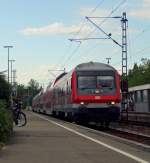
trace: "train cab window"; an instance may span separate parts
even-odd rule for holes
[[[96,77],[94,76],[79,76],[78,79],[78,88],[81,89],[95,89],[96,87]]]
[[[81,94],[88,94],[95,95],[93,94],[109,95],[113,95],[115,92],[115,90],[114,77],[109,75],[104,76],[106,75],[99,76],[101,75],[92,75],[94,76],[90,75],[92,76],[78,76],[78,93]]]
[[[97,86],[105,89],[106,88],[110,89],[114,88],[114,80],[113,76],[98,76],[97,79]]]

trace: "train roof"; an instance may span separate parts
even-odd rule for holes
[[[143,84],[145,85],[141,85],[132,87],[129,88],[129,92],[141,90],[145,90],[150,89],[150,84]]]
[[[59,75],[55,80],[52,86],[53,86],[61,79],[68,74],[69,75],[74,71],[90,71],[92,70],[99,71],[103,70],[101,71],[105,70],[108,71],[106,70],[111,71],[115,71],[117,70],[113,67],[107,64],[102,63],[98,62],[88,62],[86,63],[82,63],[78,65],[72,70],[68,73],[65,72]]]
[[[116,71],[116,69],[111,66],[110,65],[98,62],[88,62],[86,63],[79,64],[79,65],[75,67],[76,72],[77,71],[81,71],[96,70],[110,70],[113,71],[111,70]]]
[[[68,73],[64,72],[62,73],[57,77],[56,78],[53,85],[55,85],[56,82]]]
[[[40,97],[43,93],[43,89],[33,97],[33,101],[34,100]]]

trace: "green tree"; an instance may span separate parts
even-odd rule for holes
[[[146,58],[142,58],[141,61],[142,63],[139,65],[137,65],[137,63],[134,64],[133,69],[129,70],[128,75],[129,83],[129,87],[134,86],[145,84],[146,84],[150,83],[150,60]]]
[[[32,100],[33,98],[41,89],[38,82],[36,80],[32,79],[28,82],[28,85],[26,86],[22,84],[19,85],[18,83],[17,90],[17,96],[22,100],[23,104],[24,109],[27,105],[29,105],[31,106],[32,104]]]
[[[22,84],[18,84],[17,87],[17,96],[19,97],[23,97],[25,95],[26,91],[27,88]]]
[[[39,84],[36,80],[32,79],[31,79],[28,84],[28,88],[30,92],[30,94],[34,95],[38,93],[41,88],[40,88]]]
[[[28,105],[32,106],[30,105],[32,105],[32,100],[35,95],[40,92],[41,88],[42,89],[37,81],[33,79],[31,79],[28,84],[28,89],[27,87],[28,91]]]
[[[9,106],[10,96],[10,88],[9,90],[10,86],[7,81],[6,81],[4,76],[0,75],[0,99],[1,99],[7,103],[7,106]]]
[[[4,76],[0,75],[0,144],[7,141],[10,136],[12,132],[13,126],[13,120],[12,111],[9,109],[7,108],[10,108],[10,86],[7,81],[6,81]]]

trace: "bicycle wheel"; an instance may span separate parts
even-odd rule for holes
[[[27,122],[26,115],[22,112],[20,112],[18,116],[18,125],[19,127],[24,126],[25,126]]]

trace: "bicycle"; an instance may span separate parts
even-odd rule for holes
[[[13,111],[14,120],[15,124],[19,127],[25,126],[27,122],[27,119],[25,113],[24,114],[21,110],[21,106],[20,108],[18,104],[15,109]]]
[[[16,113],[15,120],[15,124],[19,127],[25,126],[27,122],[26,116],[25,113],[24,113],[20,111]]]

